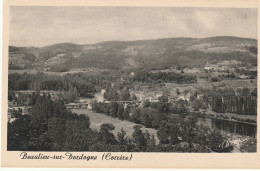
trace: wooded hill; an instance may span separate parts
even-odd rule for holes
[[[62,66],[61,65],[70,69],[75,68],[86,68],[90,67],[106,69],[138,68],[161,69],[181,66],[203,68],[206,64],[207,60],[215,60],[219,61],[226,60],[236,60],[247,63],[250,63],[255,66],[257,65],[257,40],[244,38],[232,37],[221,37],[199,38],[181,38],[172,38],[153,40],[121,41],[114,41],[102,42],[95,44],[89,44],[81,45],[70,43],[64,43],[43,47],[19,47],[9,46],[9,58],[14,64],[19,65],[22,63],[38,64],[37,63],[47,62],[48,67]]]

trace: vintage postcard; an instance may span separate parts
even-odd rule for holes
[[[3,17],[3,45],[1,130],[1,163],[3,167],[69,167],[92,168],[242,168],[260,168],[260,162],[258,118],[258,38],[259,2],[254,0],[186,1],[165,0],[161,1],[113,1],[53,0],[48,1],[32,0],[4,0]]]

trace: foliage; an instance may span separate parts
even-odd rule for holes
[[[144,82],[150,82],[154,81],[159,82],[171,82],[180,84],[187,83],[196,83],[197,81],[196,77],[195,75],[187,74],[181,74],[173,72],[159,72],[155,73],[149,72],[142,70],[138,70],[140,71],[137,71],[134,77],[134,80]]]
[[[244,141],[241,146],[240,149],[241,152],[256,152],[257,150],[257,143],[256,139],[252,138],[251,139]]]

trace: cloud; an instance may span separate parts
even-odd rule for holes
[[[153,7],[11,7],[10,11],[11,15],[10,22],[10,44],[18,46],[44,46],[56,43],[67,42],[82,44],[113,40],[129,40],[152,39],[175,37],[199,37],[220,36],[224,35],[229,36],[233,36],[255,38],[257,37],[257,9],[206,8],[175,8]]]

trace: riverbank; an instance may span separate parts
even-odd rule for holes
[[[115,136],[117,136],[117,132],[119,132],[122,128],[126,131],[126,135],[130,137],[133,133],[133,126],[137,124],[124,120],[120,120],[120,119],[105,115],[106,114],[97,113],[91,110],[87,109],[72,109],[72,112],[74,112],[78,114],[83,114],[87,115],[90,119],[91,124],[90,127],[95,130],[99,130],[101,125],[104,123],[110,123],[114,125],[116,129],[112,131]],[[255,140],[256,142],[256,139],[248,136],[239,135],[225,132],[221,130],[221,134],[232,144],[234,148],[232,152],[234,153],[247,152],[254,152],[254,150],[257,147],[253,147],[257,144],[250,144],[251,140]],[[157,145],[159,142],[159,140],[157,136],[157,130],[151,128],[147,128],[143,127],[142,129],[143,131],[147,131],[155,137],[156,143]],[[241,150],[241,147],[245,146],[246,143],[249,146]]]
[[[193,112],[192,114],[198,117],[208,118],[215,119],[226,120],[230,121],[234,121],[242,123],[251,124],[256,125],[257,123],[257,116],[255,115],[242,115],[231,113],[218,113],[211,111],[207,111],[209,112]]]
[[[256,139],[248,136],[246,136],[234,134],[223,132],[220,133],[231,143],[231,144],[234,148],[232,152],[234,153],[251,152],[256,152]]]

